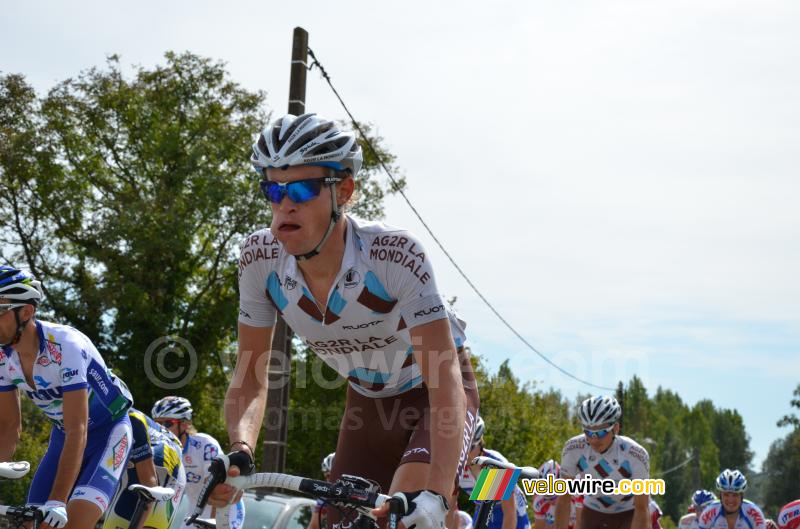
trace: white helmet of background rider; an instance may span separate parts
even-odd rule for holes
[[[333,465],[335,453],[330,453],[323,459],[321,465],[321,469],[324,474],[330,473]]]
[[[554,479],[560,478],[560,467],[559,463],[551,459],[542,464],[539,468],[539,472],[540,478],[544,478],[549,475],[553,475]]]
[[[730,492],[743,493],[747,487],[747,481],[744,475],[738,470],[724,469],[716,480],[716,489],[723,492]]]
[[[485,432],[485,425],[484,421],[481,416],[477,416],[476,422],[471,445],[474,448],[482,439]]]
[[[15,335],[12,341],[6,344],[0,344],[0,346],[7,346],[18,342],[24,329],[29,321],[20,319],[20,312],[23,306],[29,304],[37,307],[43,296],[41,283],[37,280],[30,273],[8,265],[2,265],[0,269],[0,298],[8,299],[8,309],[13,311],[17,326]]]
[[[606,396],[595,396],[584,400],[580,407],[579,414],[580,420],[584,428],[595,428],[608,424],[618,422],[622,414],[622,408],[614,397]]]
[[[193,411],[192,406],[189,400],[185,398],[176,396],[168,396],[161,399],[155,403],[152,409],[151,415],[153,419],[174,419],[191,421]]]
[[[354,132],[341,130],[336,123],[313,113],[307,113],[299,116],[287,114],[266,127],[259,135],[252,147],[251,163],[257,172],[266,179],[266,169],[284,169],[295,166],[310,165],[326,167],[339,171],[349,172],[355,178],[362,165],[362,153]],[[328,229],[320,242],[311,252],[294,256],[300,260],[311,258],[319,253],[341,215],[335,196],[336,179],[326,185],[332,186],[331,199],[331,219]]]

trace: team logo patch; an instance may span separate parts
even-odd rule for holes
[[[206,445],[204,449],[204,455],[203,457],[205,461],[209,461],[216,457],[217,457],[218,453],[217,448],[211,445]]]
[[[62,368],[61,373],[62,382],[67,383],[73,379],[78,374],[78,370],[76,369]]]
[[[126,461],[128,442],[127,434],[125,435],[115,444],[112,450],[113,456],[113,469],[116,470]]]
[[[350,269],[346,274],[344,278],[345,282],[344,283],[344,287],[348,289],[357,287],[361,280],[361,276],[359,272],[354,269]]]
[[[50,334],[48,334],[48,338],[45,344],[52,361],[60,365],[62,360],[62,348],[60,343],[55,342],[54,337]]]
[[[290,276],[286,275],[284,281],[285,286],[287,290],[294,290],[297,286],[297,281],[291,278]]]

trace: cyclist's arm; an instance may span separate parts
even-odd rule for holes
[[[0,461],[11,461],[18,441],[21,433],[21,416],[19,392],[16,390],[0,392]]]
[[[567,494],[557,496],[555,507],[555,529],[568,529],[571,510],[571,496]],[[562,479],[574,479],[574,477],[563,474],[561,476]]]
[[[267,373],[274,327],[255,327],[238,322],[238,351],[236,367],[226,395],[225,412],[229,442],[244,441],[252,447],[256,445],[266,406],[267,388]],[[237,445],[235,449],[248,450],[243,445]]]
[[[420,367],[421,373],[427,387],[431,417],[431,459],[426,488],[440,494],[446,498],[450,496],[461,452],[464,422],[466,414],[466,396],[463,388],[462,377],[448,318],[443,318],[411,328],[410,333],[414,347],[414,359]]]
[[[649,495],[643,494],[641,495],[635,495],[633,499],[634,505],[634,515],[631,524],[631,529],[651,529],[651,520],[649,506]]]
[[[84,388],[63,392],[63,405],[64,441],[53,486],[50,494],[49,499],[66,503],[69,495],[78,477],[82,463],[87,439],[88,409],[88,390]]]
[[[134,463],[139,483],[148,487],[153,487],[158,485],[155,466],[152,458],[153,457]],[[133,529],[141,529],[154,508],[154,503],[149,503],[146,507],[137,528],[130,528]]]
[[[503,518],[502,529],[513,529],[517,527],[516,499],[513,494],[511,499],[500,501]]]

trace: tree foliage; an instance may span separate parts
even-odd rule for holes
[[[792,430],[785,437],[774,442],[771,446],[763,467],[763,472],[765,484],[763,492],[765,505],[771,512],[776,512],[780,507],[793,500],[800,498],[800,481],[798,477],[800,473],[800,424],[795,414],[790,414],[779,421],[779,426],[792,426]],[[800,410],[800,384],[793,392],[794,397],[790,402],[791,406]]]

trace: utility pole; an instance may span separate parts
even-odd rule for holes
[[[622,416],[619,421],[620,427],[620,434],[623,434],[623,423],[625,415],[626,410],[625,409],[625,392],[623,382],[619,380],[618,385],[616,392],[616,397],[621,407],[623,412]]]
[[[262,472],[283,472],[285,467],[288,431],[288,414],[291,368],[292,340],[293,332],[279,314],[275,327],[267,379],[268,381],[266,414],[264,418],[264,435],[262,449]],[[307,67],[308,33],[302,27],[295,27],[293,35],[293,40],[288,110],[290,114],[299,115],[305,112],[306,79]]]

